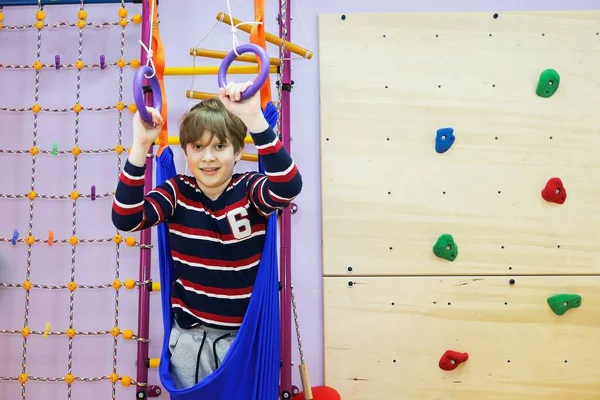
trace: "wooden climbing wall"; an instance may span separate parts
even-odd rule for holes
[[[325,383],[338,389],[344,399],[479,400],[600,399],[600,197],[600,26],[600,11],[573,12],[517,12],[320,14],[319,29],[325,366]],[[561,293],[581,295],[581,305],[557,316],[546,300]],[[556,92],[550,97],[537,96],[536,90],[543,71],[555,69],[561,77]],[[451,235],[459,251],[454,262],[434,255],[433,246],[443,234]],[[541,193],[551,178],[560,178],[567,195],[564,205],[544,200]],[[437,365],[447,350],[469,353],[469,359],[449,372]],[[436,152],[436,136],[440,128],[453,128],[454,142],[446,152]]]

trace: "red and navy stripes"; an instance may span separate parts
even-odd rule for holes
[[[191,176],[177,175],[144,195],[145,167],[137,167],[127,161],[120,176],[113,203],[112,216],[114,225],[121,231],[137,231],[153,227],[162,222],[168,222],[169,238],[174,265],[175,281],[171,289],[172,307],[181,325],[192,326],[199,323],[223,329],[236,329],[240,326],[251,296],[257,270],[261,257],[268,215],[289,204],[301,191],[302,179],[295,164],[273,130],[269,128],[265,132],[251,135],[261,159],[266,173],[250,172],[234,174],[224,193],[215,201],[205,196]]]

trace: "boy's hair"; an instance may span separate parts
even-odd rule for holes
[[[179,134],[181,147],[185,151],[188,143],[195,143],[202,138],[205,131],[212,133],[208,142],[213,140],[215,134],[221,143],[229,142],[233,145],[235,154],[244,147],[244,140],[247,132],[247,128],[240,118],[230,112],[220,100],[220,98],[214,97],[203,101],[191,108],[181,119]]]

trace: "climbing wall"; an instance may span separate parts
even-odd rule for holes
[[[325,372],[325,383],[339,390],[343,399],[479,400],[600,399],[600,248],[600,156],[600,95],[597,69],[600,64],[599,12],[568,12],[319,14]]]

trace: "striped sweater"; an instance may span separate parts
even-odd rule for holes
[[[145,167],[134,166],[127,160],[120,175],[112,206],[112,220],[117,229],[124,231],[137,231],[155,226],[162,222],[167,222],[172,256],[174,263],[174,283],[171,290],[171,303],[174,314],[179,324],[185,328],[200,324],[221,329],[239,329],[249,303],[263,247],[268,218],[271,213],[289,204],[301,191],[302,179],[294,162],[272,129],[268,128],[265,132],[251,134],[259,154],[262,158],[266,175],[257,172],[235,173],[226,189],[218,199],[212,201],[198,187],[195,178],[179,174],[144,195]]]

